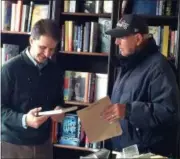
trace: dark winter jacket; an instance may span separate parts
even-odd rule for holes
[[[27,129],[23,128],[22,123],[22,116],[28,112],[33,108],[41,106],[43,111],[55,109],[53,108],[58,105],[63,105],[63,72],[52,61],[48,61],[48,63],[45,67],[40,70],[32,62],[24,51],[21,54],[10,60],[2,67],[1,72],[1,117],[2,121],[1,126],[1,140],[14,144],[27,145],[32,145],[41,144],[50,138],[51,124],[50,119],[39,127],[38,129],[28,127]]]
[[[111,97],[112,103],[117,103],[126,104],[126,116],[124,120],[120,120],[120,122],[123,132],[122,136],[112,138],[113,149],[121,151],[125,147],[137,144],[140,152],[145,152],[149,151],[153,152],[167,155],[171,152],[171,148],[175,150],[175,146],[176,128],[177,107],[179,106],[179,94],[178,87],[176,81],[175,75],[165,57],[159,52],[157,47],[153,38],[150,38],[147,43],[144,47],[138,50],[132,55],[128,58],[120,56],[119,61],[120,67],[118,75],[114,85],[112,95]]]

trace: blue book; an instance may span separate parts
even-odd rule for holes
[[[80,120],[76,114],[66,114],[66,115],[62,123],[61,130],[61,136],[59,142],[61,144],[66,145],[79,146],[80,144],[80,135],[81,131]]]
[[[134,0],[133,11],[133,13],[137,14],[156,15],[156,9],[157,1],[155,0]]]

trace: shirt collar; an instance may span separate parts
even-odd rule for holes
[[[43,63],[37,63],[31,55],[29,51],[29,48],[27,48],[26,51],[26,53],[28,57],[34,65],[40,69],[44,68],[48,63],[48,60],[47,60]]]

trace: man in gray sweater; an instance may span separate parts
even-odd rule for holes
[[[63,97],[63,87],[64,75],[63,70],[60,69],[58,65],[51,60],[59,40],[59,27],[54,21],[46,19],[36,22],[32,29],[30,39],[30,47],[27,47],[22,53],[5,63],[2,68],[1,79],[1,107],[2,127],[1,131],[2,145],[2,158],[30,158],[37,159],[35,158],[51,159],[53,155],[52,152],[52,145],[50,137],[51,133],[51,118],[55,121],[62,121],[64,114],[49,117],[45,116],[37,116],[37,113],[41,111],[46,111],[60,108],[64,104]]]

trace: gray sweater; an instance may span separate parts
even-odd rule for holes
[[[64,73],[57,64],[53,63],[52,61],[48,61],[47,65],[41,69],[38,69],[28,57],[24,50],[21,54],[10,60],[2,67],[1,78],[1,113],[2,121],[1,136],[2,140],[13,144],[26,145],[34,145],[41,144],[48,140],[50,136],[51,127],[51,123],[50,119],[39,127],[38,129],[30,128],[24,129],[22,125],[22,116],[30,110],[36,107],[41,106],[43,111],[54,109],[55,106],[59,105],[63,106],[64,103],[63,98],[63,91]]]

